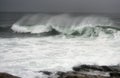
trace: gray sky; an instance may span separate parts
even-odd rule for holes
[[[88,13],[120,13],[120,0],[0,0],[0,12],[73,12]]]

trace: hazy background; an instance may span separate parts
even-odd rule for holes
[[[87,13],[120,13],[120,0],[0,0],[0,12],[72,12]]]

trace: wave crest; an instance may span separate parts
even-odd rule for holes
[[[117,31],[118,30],[111,26],[115,26],[114,21],[107,17],[93,15],[87,16],[76,16],[68,14],[48,15],[50,14],[36,14],[32,15],[27,15],[22,18],[14,24],[13,25],[11,28],[14,32],[23,33],[41,33],[48,32],[48,33],[52,31],[53,30],[54,30],[60,33],[70,35],[76,35],[88,37],[93,36],[98,36],[102,33],[106,34],[110,34],[111,35],[117,32]]]

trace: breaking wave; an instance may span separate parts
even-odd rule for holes
[[[74,35],[88,37],[95,36],[93,37],[101,35],[101,33],[105,35],[115,35],[117,33],[118,35],[118,32],[119,28],[116,28],[115,25],[114,21],[108,17],[103,16],[91,15],[85,16],[84,14],[83,16],[67,14],[58,14],[54,15],[46,14],[33,14],[35,15],[30,14],[28,15],[26,15],[15,23],[11,28],[14,32],[21,33],[29,33],[33,34],[44,33],[48,32],[48,33],[54,30],[55,32],[53,33],[59,33],[67,35]]]

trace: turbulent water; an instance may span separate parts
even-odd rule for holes
[[[116,65],[120,64],[120,58],[119,60],[120,54],[120,30],[118,18],[117,20],[107,16],[95,15],[84,15],[64,14],[26,14],[21,18],[17,20],[16,18],[15,21],[10,27],[6,26],[6,23],[2,24],[0,28],[0,72],[7,72],[20,77],[25,78],[33,78],[37,76],[41,78],[45,78],[48,76],[46,76],[41,73],[37,73],[37,71],[43,71],[43,70],[55,72],[58,71],[68,71],[72,70],[72,67],[78,65],[84,64],[88,64],[93,65],[93,64],[100,65]],[[9,17],[11,21],[13,17]]]

